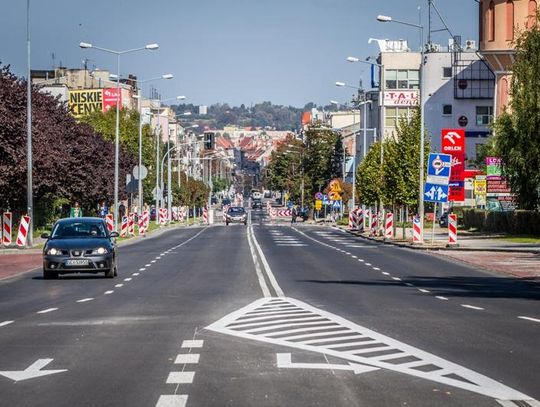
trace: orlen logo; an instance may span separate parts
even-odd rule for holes
[[[456,132],[452,131],[444,135],[443,139],[447,140],[453,145],[457,144],[456,143],[456,140],[461,140],[462,136]]]

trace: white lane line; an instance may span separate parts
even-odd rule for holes
[[[106,295],[108,295],[114,293],[114,290],[109,290],[103,293]]]
[[[367,267],[368,266],[371,266],[373,264],[369,263],[365,263]]]
[[[143,267],[138,270],[140,271],[144,271],[147,269]]]
[[[123,284],[116,284],[115,287],[118,288],[123,287]]]
[[[466,304],[461,304],[462,307],[470,309],[479,310],[484,310],[484,308],[470,305]]]
[[[167,254],[167,252],[163,252],[165,253],[161,253],[160,256],[163,256]]]
[[[135,272],[137,273],[132,273],[132,276],[139,276],[139,273]]]
[[[156,260],[153,260],[149,263],[156,263]]]
[[[144,265],[146,266],[144,267],[149,267],[152,265],[149,263]],[[142,269],[141,271],[143,271]]]
[[[156,256],[155,259],[157,260],[161,259],[161,256]]]
[[[397,277],[392,277],[393,280],[397,281],[401,281],[401,278]]]
[[[359,258],[355,255],[350,256],[355,259]]]
[[[130,281],[133,279],[131,278],[127,277],[129,278],[125,278],[124,281]]]
[[[0,327],[6,326],[14,322],[13,320],[9,321],[10,320],[6,321],[0,322]]]
[[[182,343],[181,347],[184,348],[202,348],[204,344],[204,340],[184,340]]]
[[[78,303],[82,303],[94,300],[94,298],[85,298],[83,299],[77,300],[76,302]]]
[[[199,363],[200,354],[193,354],[189,353],[191,354],[178,354],[174,362],[176,364],[194,364]]]
[[[188,395],[161,395],[157,402],[156,407],[185,407],[186,404],[188,399]]]
[[[377,267],[373,267],[374,270],[378,271],[382,270],[381,269]]]
[[[382,272],[383,275],[388,276],[391,274],[387,272]]]
[[[166,381],[166,383],[171,384],[190,384],[192,383],[194,378],[195,372],[170,372]]]
[[[51,312],[58,310],[58,308],[47,308],[49,309],[45,309],[37,312],[37,314],[43,314]]]
[[[529,321],[536,322],[540,323],[540,319],[524,316],[518,316],[519,319],[527,320]]]
[[[258,281],[262,291],[264,297],[271,297],[271,294],[269,290],[263,275],[259,262],[257,258],[256,251],[251,239],[251,235],[248,227],[247,235],[247,239],[255,269]]]
[[[448,301],[448,298],[447,298],[443,296],[437,296],[434,298],[436,298],[443,301]]]
[[[362,259],[358,259],[359,262],[364,262],[364,260]]]
[[[248,230],[248,233],[251,233],[251,237],[254,245],[258,253],[266,273],[266,275],[275,292],[278,297],[285,297],[284,292],[283,292],[273,274],[265,256],[257,240],[253,231],[253,226],[252,228],[251,224]]]
[[[430,293],[430,291],[425,289],[419,288],[421,289],[417,289],[421,292],[424,293]]]

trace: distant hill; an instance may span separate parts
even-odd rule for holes
[[[208,107],[208,113],[205,115],[199,115],[199,109],[197,105],[189,104],[181,104],[172,107],[176,109],[177,114],[180,118],[184,117],[188,122],[196,122],[200,127],[205,126],[212,128],[220,129],[229,125],[233,125],[245,128],[249,127],[254,128],[266,128],[275,130],[294,131],[299,130],[301,126],[301,113],[316,106],[311,102],[302,108],[298,108],[290,106],[274,105],[270,102],[264,102],[248,107],[244,105],[231,107],[227,104],[215,104]],[[185,112],[191,112],[189,116],[185,115]]]

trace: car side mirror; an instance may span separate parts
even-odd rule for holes
[[[118,232],[114,231],[110,233],[110,238],[115,238],[119,237],[119,236]]]
[[[47,239],[51,236],[47,233],[42,233],[41,236],[42,239]]]

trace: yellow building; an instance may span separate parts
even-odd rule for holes
[[[499,114],[504,107],[508,105],[510,82],[515,54],[514,45],[514,40],[518,32],[525,30],[535,24],[538,5],[536,0],[480,0],[479,25],[480,51],[496,75],[495,115]]]

